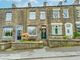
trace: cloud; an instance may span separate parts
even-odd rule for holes
[[[36,0],[29,0],[30,3],[38,3],[38,1]]]
[[[12,0],[12,2],[21,2],[23,0]]]
[[[38,3],[38,1],[36,0],[27,0],[25,1],[21,0],[23,1],[19,0],[19,2],[16,2],[16,0],[14,0],[14,4],[15,3],[17,7],[24,7],[28,6],[29,1],[31,3]]]
[[[46,0],[50,2],[56,2],[63,1],[65,0]]]
[[[24,7],[29,6],[27,4],[29,3],[25,2],[24,4],[16,4],[17,7]]]

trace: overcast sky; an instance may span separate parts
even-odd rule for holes
[[[47,3],[48,1],[48,5],[52,5],[50,6],[56,5],[60,2],[58,1],[63,1],[61,0],[0,0],[0,8],[11,8],[12,7],[12,3],[15,3],[17,7],[26,7],[28,2],[29,2],[33,5],[31,6],[42,6],[44,4],[42,3],[46,1]],[[64,4],[69,4],[69,5],[73,3],[73,0],[66,0],[68,1]]]

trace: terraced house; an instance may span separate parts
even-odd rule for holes
[[[21,40],[21,33],[26,32],[30,35],[29,39],[37,40],[41,40],[45,41],[43,40],[56,39],[62,39],[65,37],[63,36],[68,36],[69,38],[73,38],[74,34],[74,32],[80,32],[80,6],[79,4],[73,5],[64,5],[52,6],[48,6],[46,2],[44,2],[43,6],[37,7],[32,7],[30,3],[28,3],[28,7],[16,7],[14,3],[12,8],[1,8],[0,11],[0,39],[3,40],[11,40],[16,41]]]

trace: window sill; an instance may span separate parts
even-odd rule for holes
[[[38,35],[29,35],[30,37],[33,36],[34,37]]]
[[[50,35],[53,36],[64,36],[62,35]]]
[[[14,37],[3,36],[3,38],[12,38]]]

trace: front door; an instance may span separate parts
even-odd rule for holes
[[[65,26],[65,30],[66,36],[70,37],[71,39],[73,36],[73,28],[71,23],[66,23]]]
[[[17,40],[21,40],[21,30],[17,30]]]
[[[46,28],[42,28],[41,31],[41,39],[47,39]]]
[[[22,25],[18,25],[17,27],[16,25],[16,40],[21,40],[21,35],[23,30],[23,26]]]

